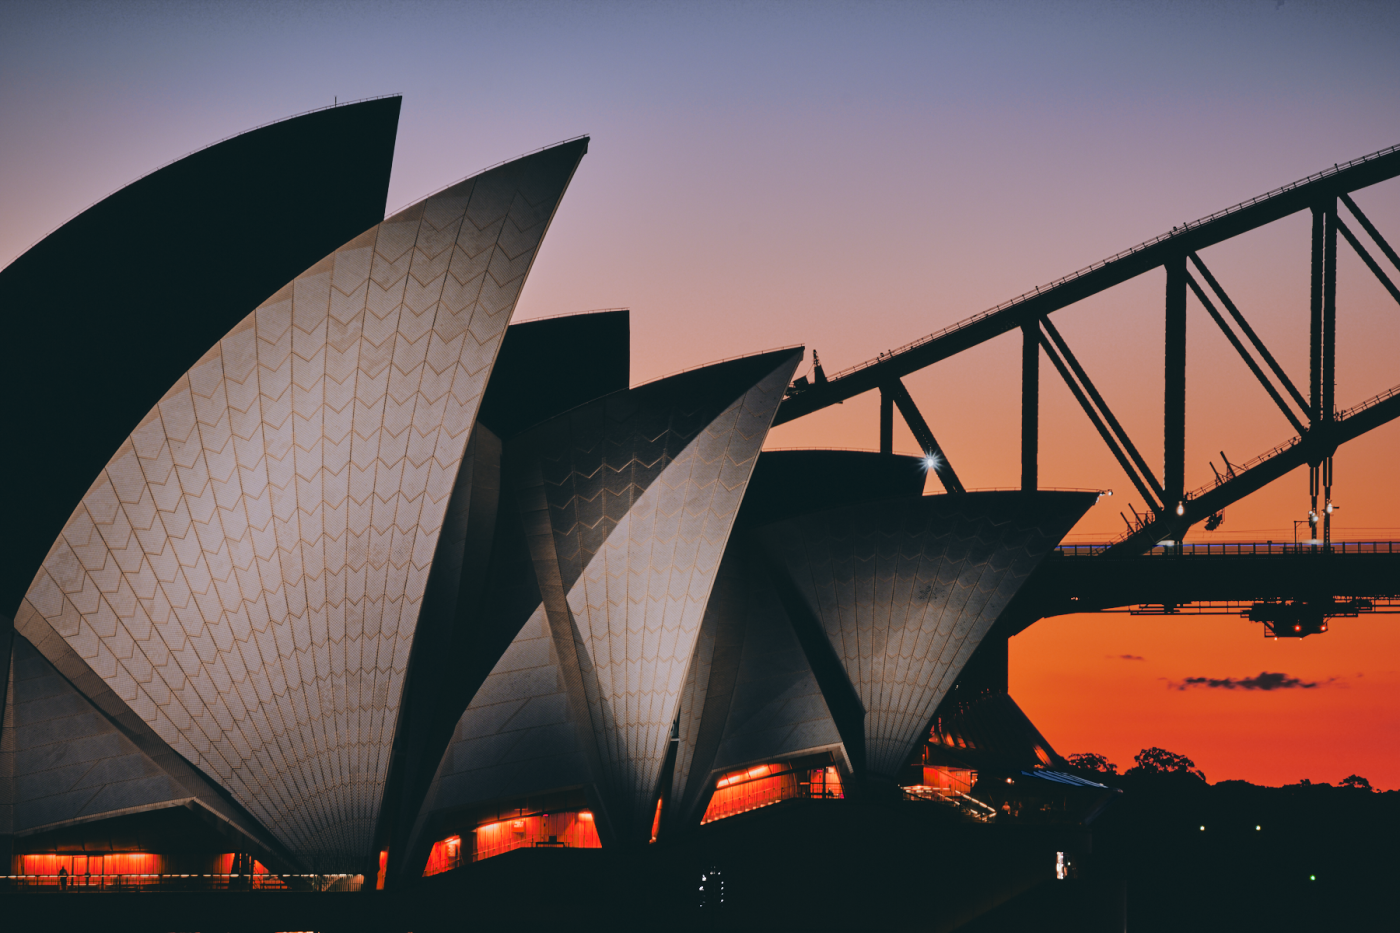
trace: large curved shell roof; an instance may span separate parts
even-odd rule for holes
[[[440,817],[494,801],[584,784],[596,802],[605,842],[647,838],[672,724],[719,563],[763,441],[802,351],[768,353],[699,369],[596,400],[533,428],[505,445],[502,520],[518,523],[525,539],[522,556],[537,587],[533,606],[460,718],[422,808],[410,847],[419,869]]]
[[[905,763],[941,701],[994,622],[1036,566],[1095,501],[1093,493],[1045,492],[984,492],[865,503],[813,513],[768,525],[755,533],[771,560],[777,585],[795,625],[822,632],[859,701],[864,721],[856,728],[843,725],[847,747],[859,742],[867,771],[891,779]]]
[[[463,181],[389,218],[305,271],[234,327],[172,387],[116,452],[66,524],[27,593],[16,627],[39,646],[55,633],[162,739],[224,787],[295,854],[322,864],[355,865],[370,849],[416,616],[447,501],[495,355],[544,232],[587,143],[581,139],[548,149]]]
[[[110,456],[172,384],[222,336],[296,274],[384,217],[401,98],[389,97],[314,112],[243,133],[178,160],[130,184],[75,217],[0,270],[0,315],[7,350],[0,424],[14,448],[0,462],[2,488],[24,492],[6,497],[0,509],[0,615],[13,617],[48,548]]]

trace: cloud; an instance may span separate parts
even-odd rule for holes
[[[1119,659],[1129,661],[1144,661],[1145,657],[1131,654],[1123,654],[1116,656],[1107,656],[1111,659]]]
[[[1320,682],[1310,682],[1278,672],[1269,672],[1265,671],[1254,677],[1230,678],[1187,677],[1182,681],[1169,683],[1169,687],[1183,691],[1190,687],[1202,686],[1212,688],[1270,691],[1286,689],[1312,689],[1332,683],[1335,678]]]

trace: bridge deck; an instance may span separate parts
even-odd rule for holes
[[[1139,556],[1178,557],[1256,557],[1293,556],[1328,556],[1328,551],[1315,542],[1265,542],[1187,543],[1171,546],[1157,546]],[[1330,546],[1330,555],[1383,554],[1400,554],[1400,541],[1370,541],[1334,542]],[[1059,557],[1078,557],[1099,556],[1112,545],[1105,543],[1062,545],[1054,552]]]
[[[1104,545],[1066,545],[1051,554],[1018,594],[1000,626],[1009,637],[1042,617],[1148,606],[1182,607],[1191,603],[1235,604],[1269,600],[1322,601],[1354,599],[1382,600],[1377,610],[1389,612],[1394,597],[1400,597],[1400,541],[1364,542],[1334,542],[1329,552],[1320,546],[1277,542],[1250,542],[1219,544],[1188,544],[1181,548],[1155,548],[1149,553],[1112,560],[1088,559],[1102,552]]]

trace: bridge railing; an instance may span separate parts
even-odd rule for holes
[[[0,890],[82,894],[104,892],[169,891],[288,892],[353,892],[361,890],[364,882],[362,875],[338,874],[252,874],[142,873],[65,874],[40,874],[0,875]]]
[[[1163,241],[1178,237],[1209,223],[1359,165],[1399,152],[1400,145],[1394,145],[1321,171],[1233,205],[1196,220],[1187,222],[1152,238],[1000,303],[995,306],[889,351],[883,352],[875,358],[841,370],[830,377],[831,381],[836,381],[970,326],[986,318],[1036,297],[1108,265],[1140,252]]]
[[[1218,473],[1212,481],[1185,493],[1182,499],[1187,502],[1197,499],[1226,483],[1236,479],[1245,473],[1290,450],[1304,441],[1303,435],[1294,437],[1250,459],[1242,464],[1226,464],[1225,473]],[[1400,386],[1395,386],[1352,407],[1334,412],[1334,424],[1340,424],[1360,413],[1400,394]],[[1128,530],[1119,535],[1106,545],[1098,546],[1102,549],[1128,539],[1156,520],[1150,511],[1142,515],[1134,514],[1135,521],[1129,522]]]
[[[1199,557],[1214,556],[1236,556],[1240,557],[1318,555],[1328,551],[1332,554],[1400,554],[1400,541],[1368,541],[1332,542],[1328,549],[1319,544],[1265,541],[1261,542],[1189,543],[1178,545],[1155,547],[1143,556]],[[1056,550],[1057,555],[1063,557],[1090,557],[1099,555],[1110,545],[1106,543],[1060,545]]]

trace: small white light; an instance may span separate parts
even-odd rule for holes
[[[1261,830],[1261,826],[1260,825],[1256,825],[1256,831],[1260,831]]]
[[[923,459],[923,465],[926,471],[937,469],[941,462],[937,454],[933,452],[927,452]]]
[[[1202,825],[1199,827],[1201,831],[1203,831],[1205,830],[1205,826],[1203,825]]]
[[[1179,516],[1183,516],[1185,511],[1183,502],[1179,502],[1176,508],[1176,514]]]

